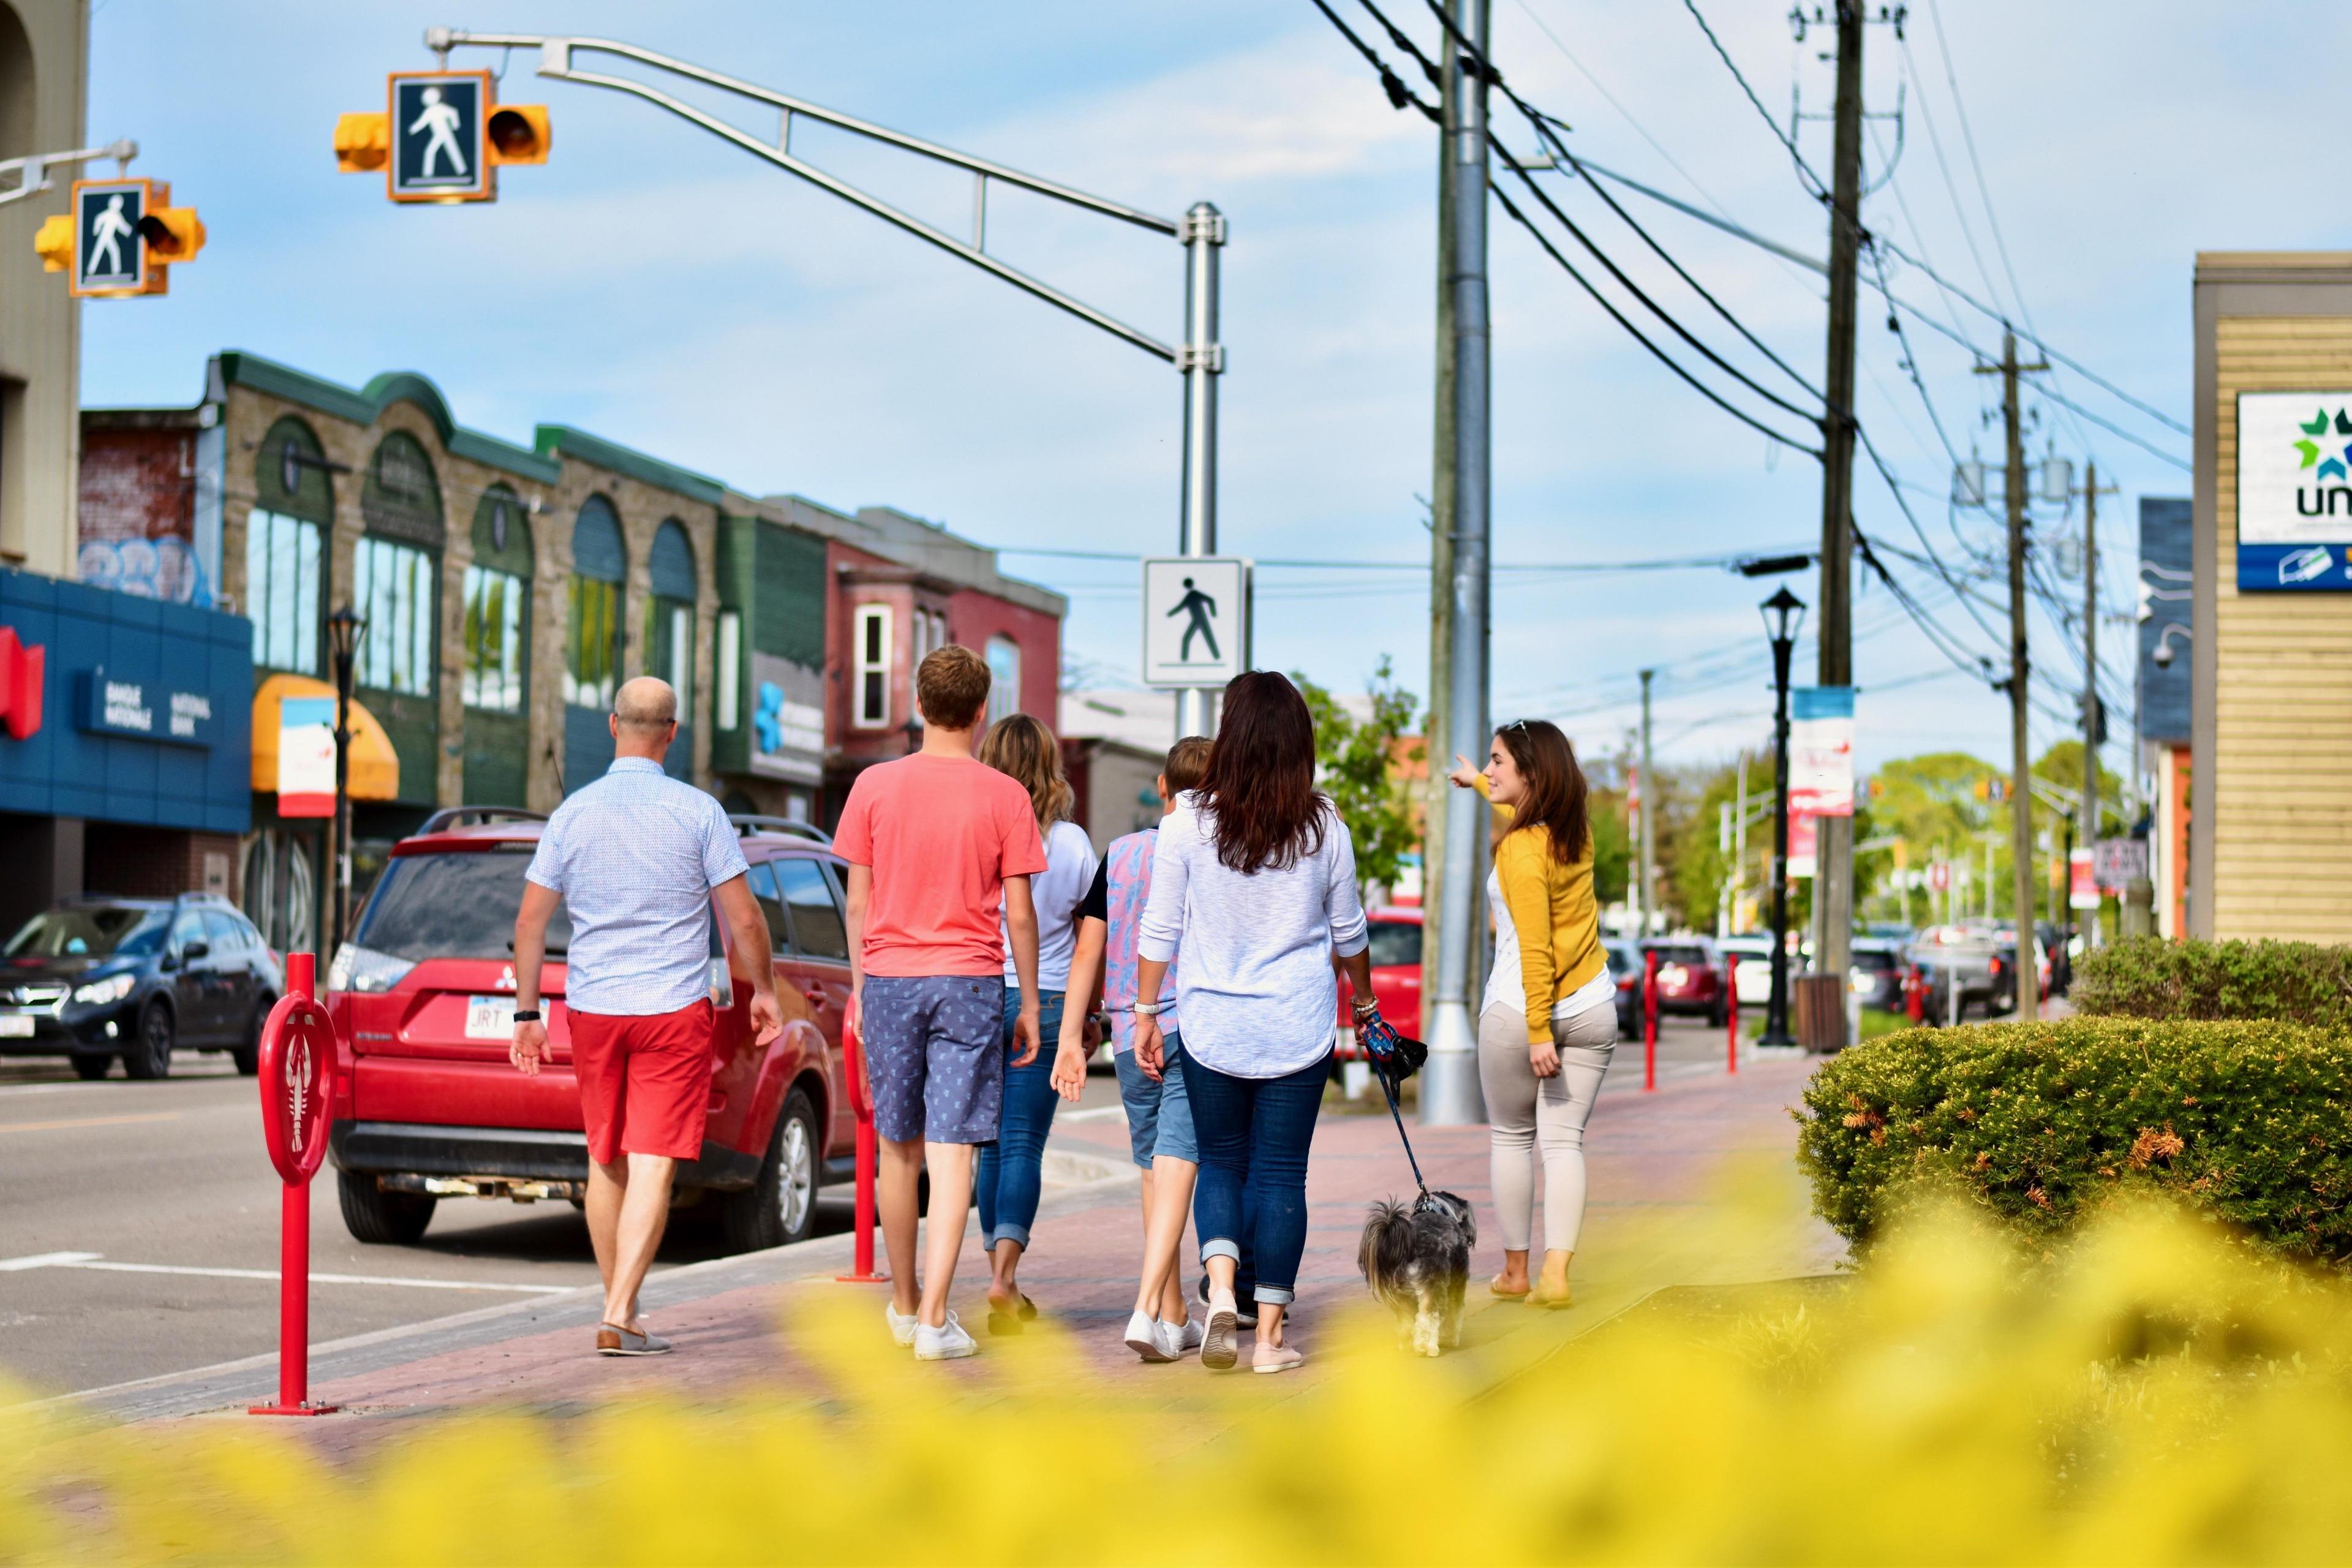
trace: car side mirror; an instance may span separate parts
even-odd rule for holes
[[[185,960],[191,962],[207,957],[211,950],[208,942],[199,941],[187,943],[183,950],[182,957]]]

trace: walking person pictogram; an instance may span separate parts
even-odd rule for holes
[[[1188,613],[1191,617],[1180,641],[1179,663],[1192,663],[1190,652],[1193,637],[1197,635],[1206,641],[1210,661],[1223,658],[1210,620],[1217,614],[1215,599],[1196,587],[1192,576],[1182,578],[1186,593],[1167,614],[1171,617]]]
[[[85,276],[95,278],[118,276],[133,270],[124,263],[120,246],[121,240],[134,234],[133,225],[123,215],[124,197],[119,194],[109,196],[105,208],[93,220],[91,227],[92,248],[89,264],[85,270]],[[104,264],[107,258],[111,258],[111,265]]]
[[[433,178],[436,161],[445,153],[452,165],[454,177],[465,178],[470,172],[457,136],[461,121],[458,109],[445,101],[440,88],[427,86],[420,95],[425,107],[407,129],[408,132],[428,132],[429,139],[421,159],[418,179]]]

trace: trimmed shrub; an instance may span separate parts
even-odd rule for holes
[[[2269,1019],[2352,1032],[2352,949],[2288,942],[2173,942],[2149,937],[2121,942],[2086,955],[2078,963],[2070,999],[2082,1014],[2173,1020]]]
[[[2352,1039],[2285,1023],[2174,1022],[2081,1017],[2053,1022],[1909,1030],[1864,1042],[1827,1061],[1807,1084],[1800,1121],[1799,1162],[1813,1184],[1816,1212],[1857,1247],[1872,1238],[1913,1179],[1938,1175],[1956,1182],[1988,1209],[2041,1236],[2057,1234],[2128,1183],[2166,1188],[2281,1253],[2335,1261],[2352,1260]]]

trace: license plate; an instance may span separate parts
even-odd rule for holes
[[[36,1032],[35,1019],[26,1016],[0,1016],[0,1037],[32,1037]]]
[[[514,999],[509,996],[476,995],[468,998],[465,1033],[467,1039],[489,1039],[510,1040],[513,1033]]]

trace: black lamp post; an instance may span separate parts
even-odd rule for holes
[[[1806,606],[1784,584],[1759,606],[1772,648],[1776,698],[1774,742],[1775,836],[1771,879],[1773,940],[1770,955],[1770,990],[1765,1030],[1759,1042],[1761,1047],[1788,1047],[1796,1044],[1789,1031],[1788,914],[1790,679],[1793,648]]]
[[[368,624],[347,604],[329,616],[330,644],[337,693],[334,814],[331,832],[331,922],[330,964],[344,945],[349,921],[349,898],[352,879],[349,773],[350,717],[356,651]]]

